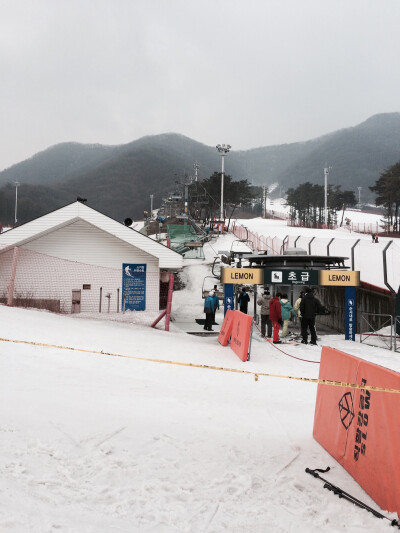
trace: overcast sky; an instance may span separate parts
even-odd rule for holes
[[[67,141],[109,144],[127,143],[142,136],[170,132],[180,133],[206,144],[229,143],[236,150],[311,139],[342,128],[356,125],[377,113],[400,111],[400,0],[33,0],[0,0],[0,106],[0,169],[4,169],[56,143]]]

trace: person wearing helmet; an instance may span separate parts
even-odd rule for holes
[[[206,315],[204,330],[211,331],[213,331],[212,327],[215,310],[214,294],[214,290],[211,290],[208,295],[205,299],[204,306],[204,311]]]

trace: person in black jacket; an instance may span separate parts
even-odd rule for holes
[[[315,327],[315,315],[324,313],[324,308],[319,300],[314,296],[312,287],[308,287],[305,292],[306,292],[300,304],[301,320],[301,327],[302,343],[307,344],[308,342],[308,329],[310,330],[311,340],[310,344],[315,345],[317,344],[317,339]]]
[[[249,296],[247,293],[245,288],[242,288],[242,291],[239,296],[238,301],[240,311],[246,314],[247,314],[248,310],[248,304],[250,300]]]

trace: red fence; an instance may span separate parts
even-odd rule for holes
[[[232,230],[235,236],[242,240],[248,240],[254,250],[258,250],[260,252],[267,252],[270,254],[281,254],[283,246],[283,240],[277,237],[273,237],[260,235],[256,232],[252,232],[240,225],[236,225],[234,222]],[[288,241],[285,245],[286,249],[288,245]]]

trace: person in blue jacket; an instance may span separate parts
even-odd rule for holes
[[[214,300],[214,305],[213,322],[214,325],[215,321],[215,313],[218,308],[218,311],[220,307],[219,302],[219,298],[217,292],[217,285],[214,285],[214,294],[213,298]]]
[[[215,313],[214,290],[211,290],[208,295],[205,299],[204,306],[204,311],[206,315],[204,330],[211,331],[213,331],[212,326],[213,322],[213,318]]]

